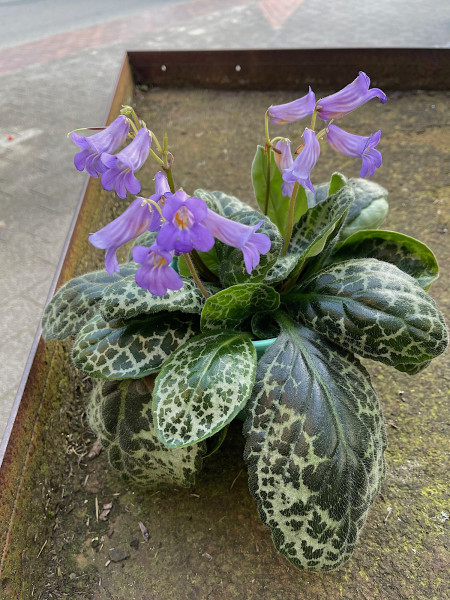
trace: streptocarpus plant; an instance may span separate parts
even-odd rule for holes
[[[311,172],[318,159],[323,138],[336,152],[362,159],[361,177],[372,176],[383,160],[377,148],[381,131],[365,137],[344,131],[334,122],[376,96],[383,104],[387,97],[362,73],[341,91],[317,101],[313,92],[291,103],[270,107],[265,114],[266,144],[257,148],[252,167],[252,180],[260,212],[235,197],[219,191],[195,190],[192,195],[175,187],[166,134],[162,143],[128,106],[110,126],[89,137],[71,133],[80,150],[75,157],[75,167],[101,179],[102,186],[124,198],[141,190],[136,173],[150,157],[158,163],[153,196],[135,198],[122,215],[89,237],[92,245],[105,250],[105,270],[88,273],[66,283],[47,306],[42,324],[45,340],[75,337],[72,356],[75,365],[95,380],[87,411],[90,424],[105,449],[112,467],[130,483],[148,489],[164,485],[191,486],[208,450],[219,448],[230,421],[244,414],[245,457],[248,467],[250,493],[255,497],[262,521],[271,529],[276,548],[299,569],[333,570],[349,558],[384,475],[385,430],[381,408],[368,374],[358,357],[370,358],[413,375],[446,349],[448,333],[441,314],[426,291],[439,274],[434,254],[421,242],[400,233],[378,230],[387,212],[387,191],[376,183],[334,173],[328,183],[312,186]],[[311,124],[303,132],[303,145],[292,155],[289,139],[269,136],[269,124],[293,122],[311,116]],[[115,251],[134,239],[128,262],[119,266]]]

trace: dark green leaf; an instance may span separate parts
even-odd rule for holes
[[[283,331],[259,361],[254,389],[247,407],[248,416],[244,426],[246,444],[244,457],[248,466],[250,491],[257,501],[261,520],[271,528],[275,547],[299,569],[325,571],[337,568],[351,556],[369,509],[377,494],[384,475],[384,460],[385,436],[382,412],[367,372],[354,356],[337,347],[310,330],[294,324],[284,317],[280,321]]]
[[[201,314],[201,327],[202,331],[217,329],[238,329],[241,324],[258,312],[269,312],[277,309],[280,302],[280,296],[273,288],[260,283],[247,283],[229,287],[208,298],[206,301]]]
[[[362,356],[399,368],[403,365],[419,364],[432,359],[443,352],[447,344],[447,330],[442,316],[431,297],[424,291],[414,279],[391,264],[373,259],[356,259],[336,264],[318,273],[302,285],[283,296],[283,300],[297,318],[342,347]]]
[[[81,328],[98,310],[98,305],[107,289],[113,284],[135,272],[137,268],[136,263],[127,263],[120,266],[120,273],[109,274],[104,270],[94,271],[73,279],[68,282],[59,289],[46,307],[42,319],[43,338],[47,341],[51,339],[61,340],[67,337],[76,335]]]
[[[72,354],[73,361],[78,368],[93,377],[116,380],[141,377],[157,371],[174,350],[193,336],[199,333],[199,321],[197,316],[178,313],[167,313],[163,312],[131,320],[106,323],[100,314],[95,315],[80,331],[75,341]]]
[[[150,377],[136,380],[114,381],[100,381],[95,383],[87,411],[89,425],[100,440],[105,449],[112,467],[126,481],[145,489],[150,489],[168,486],[182,486],[187,487],[194,484],[196,474],[201,470],[202,457],[206,450],[205,443],[174,450],[167,448],[158,438],[154,428],[151,408],[152,398],[152,381]]]
[[[264,279],[265,283],[275,283],[289,277],[295,277],[301,270],[306,260],[321,253],[326,245],[335,238],[344,220],[350,205],[354,199],[351,188],[345,187],[319,204],[308,210],[294,227],[287,253],[284,257],[280,257]]]
[[[439,268],[435,257],[431,250],[419,240],[397,232],[380,230],[367,230],[357,232],[338,245],[337,250],[331,258],[332,262],[340,262],[355,258],[373,258],[391,263],[414,278],[425,289],[429,289],[431,283],[438,278]]]
[[[233,332],[220,331],[209,334],[202,334],[191,339],[172,354],[156,379],[153,397],[153,412],[158,436],[168,447],[177,448],[198,442],[215,434],[232,420],[245,405],[250,395],[254,380],[256,367],[256,351],[248,335]]]

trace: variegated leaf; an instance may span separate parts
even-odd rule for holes
[[[248,335],[233,332],[220,331],[213,333],[202,334],[191,339],[172,354],[171,358],[164,365],[156,380],[153,398],[153,411],[156,429],[161,440],[170,447],[177,448],[198,442],[213,435],[231,421],[244,407],[251,393],[256,369],[256,351]]]
[[[391,263],[414,278],[425,289],[429,289],[431,283],[439,277],[439,267],[433,252],[424,244],[418,240],[406,235],[392,231],[376,230],[363,230],[352,235],[339,245],[330,260],[334,263],[349,260],[355,258],[373,258]]]
[[[225,193],[221,191],[210,191],[202,189],[198,189],[194,191],[193,196],[202,198],[206,203],[209,209],[214,211],[221,215],[221,216],[230,217],[238,212],[251,210],[250,206],[236,197]]]
[[[250,492],[256,498],[261,519],[271,529],[275,547],[299,569],[325,571],[337,568],[351,556],[361,529],[384,476],[384,460],[385,436],[382,412],[367,372],[355,357],[332,344],[315,333],[284,318],[281,322],[284,331],[259,361],[253,394],[247,406],[248,415],[244,427],[246,442],[244,457],[248,466]]]
[[[159,441],[154,428],[151,408],[152,378],[144,378],[136,380],[114,381],[99,381],[95,383],[87,411],[89,425],[98,437],[106,451],[111,465],[120,476],[128,482],[145,489],[180,486],[188,487],[194,484],[196,474],[202,469],[202,458],[206,450],[205,442],[180,449],[170,449]]]
[[[106,322],[100,314],[95,315],[80,331],[75,341],[72,353],[73,361],[78,368],[93,377],[116,380],[141,377],[158,371],[173,351],[190,338],[199,333],[199,320],[197,316],[180,313],[159,313],[126,321]]]
[[[264,279],[265,283],[272,284],[281,281],[289,276],[294,277],[298,274],[306,260],[322,252],[325,246],[338,232],[345,218],[350,205],[354,201],[353,191],[349,187],[345,186],[322,202],[307,211],[294,227],[287,253],[284,257],[279,257]]]
[[[42,320],[42,335],[46,341],[53,339],[61,340],[67,337],[76,335],[81,328],[98,311],[98,305],[106,290],[113,284],[135,272],[137,268],[136,263],[127,263],[120,266],[120,273],[109,274],[104,270],[94,271],[73,279],[64,284],[56,293],[45,308]]]
[[[216,244],[217,254],[219,261],[219,277],[224,287],[250,282],[254,283],[262,281],[271,267],[275,264],[281,248],[282,240],[277,228],[268,218],[253,210],[247,210],[232,215],[231,219],[250,226],[255,225],[262,221],[264,221],[256,233],[265,233],[270,239],[271,243],[271,247],[268,253],[260,256],[260,264],[252,270],[251,274],[247,274],[242,251],[217,241]]]
[[[169,290],[164,296],[156,296],[137,285],[133,275],[122,280],[110,287],[104,296],[100,306],[101,313],[106,321],[124,318],[128,319],[143,314],[149,314],[164,311],[179,311],[189,313],[200,313],[204,303],[204,297],[192,279],[183,278],[183,287],[179,290]]]
[[[441,354],[447,346],[447,331],[444,320],[433,300],[414,279],[393,265],[374,259],[355,259],[333,265],[321,271],[302,285],[283,296],[283,300],[295,317],[342,347],[362,356],[405,370],[404,366],[423,363]]]
[[[277,309],[280,302],[280,296],[273,288],[260,283],[248,283],[229,287],[208,298],[206,301],[201,314],[201,327],[202,331],[218,329],[237,329],[257,312],[269,312]]]

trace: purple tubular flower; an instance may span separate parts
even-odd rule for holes
[[[162,213],[166,221],[162,226],[157,238],[157,242],[159,247],[167,251],[173,250],[177,252],[184,253],[191,252],[194,248],[200,251],[207,251],[211,249],[214,244],[214,240],[213,236],[209,230],[202,222],[206,216],[207,210],[206,204],[201,198],[193,197],[188,197],[184,191],[180,190],[175,193],[166,193]]]
[[[96,247],[100,249],[106,249],[105,260],[105,266],[108,273],[111,274],[120,270],[116,254],[117,249],[122,245],[138,236],[146,230],[147,230],[152,219],[152,215],[146,205],[142,206],[141,203],[142,199],[137,198],[120,216],[95,233],[89,234],[89,241]]]
[[[320,152],[320,145],[313,130],[306,128],[303,134],[304,145],[303,149],[293,163],[290,168],[286,169],[283,174],[283,180],[287,183],[293,183],[297,182],[305,188],[309,189],[315,194],[315,190],[310,179],[310,173],[319,158]]]
[[[143,265],[135,272],[135,281],[141,288],[146,289],[154,295],[159,296],[165,295],[168,290],[178,290],[183,286],[183,282],[179,275],[170,265],[174,253],[163,250],[155,244],[150,247],[138,246],[133,249],[133,260]]]
[[[157,204],[162,209],[165,202],[165,194],[170,193],[170,187],[164,173],[158,172],[155,176],[155,194],[151,195],[149,199]],[[152,215],[152,219],[149,225],[148,230],[152,232],[160,230],[162,225],[161,213],[153,206],[149,206]]]
[[[86,170],[92,177],[96,178],[108,169],[101,161],[101,154],[105,152],[113,152],[124,143],[129,131],[129,121],[125,116],[121,115],[114,120],[110,125],[103,130],[89,137],[82,136],[75,132],[71,132],[71,138],[76,145],[82,150],[74,156],[74,164],[78,171]]]
[[[243,252],[246,269],[249,274],[260,262],[260,254],[265,254],[270,250],[271,244],[269,237],[266,234],[254,233],[261,225],[263,221],[253,226],[248,226],[221,216],[207,208],[207,214],[202,223],[207,227],[214,237],[228,245],[239,249]]]
[[[347,132],[333,124],[329,124],[327,131],[327,140],[331,147],[336,151],[347,156],[362,158],[362,165],[360,173],[360,177],[364,177],[368,174],[370,178],[374,173],[376,168],[380,167],[382,163],[382,156],[380,152],[375,149],[380,140],[381,134],[381,130],[367,137],[357,135]]]
[[[117,194],[120,198],[125,198],[128,191],[133,194],[139,193],[141,186],[139,180],[135,177],[134,172],[141,168],[148,156],[151,145],[151,136],[149,131],[145,128],[141,128],[132,142],[115,156],[106,152],[101,155],[101,159],[107,169],[102,175],[101,179],[102,187],[106,190],[110,191],[115,189]]]
[[[284,171],[291,168],[293,161],[292,155],[290,147],[290,140],[283,138],[276,143],[275,148],[281,152],[274,152],[275,159],[278,167],[282,175]],[[282,186],[282,192],[283,196],[291,197],[294,187],[294,183],[290,183],[283,181]]]
[[[315,95],[310,86],[308,94],[300,98],[289,103],[272,106],[268,109],[269,120],[274,123],[280,124],[297,121],[313,113],[315,106]]]
[[[380,89],[376,88],[369,89],[370,83],[370,79],[365,73],[361,71],[356,79],[351,83],[338,92],[322,99],[317,102],[317,113],[319,117],[326,121],[331,119],[335,119],[347,114],[377,96],[384,105],[387,99],[385,94]]]

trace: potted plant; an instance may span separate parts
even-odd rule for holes
[[[166,133],[161,139],[126,105],[112,124],[89,137],[72,132],[72,139],[79,147],[74,166],[100,179],[104,190],[114,190],[122,200],[141,191],[136,173],[150,157],[158,163],[153,196],[135,198],[122,215],[89,237],[93,245],[104,250],[106,271],[92,272],[67,282],[47,305],[42,323],[45,340],[74,337],[72,357],[76,366],[95,380],[87,411],[90,425],[101,441],[113,469],[135,486],[148,489],[166,485],[192,485],[205,457],[218,450],[232,419],[243,418],[250,492],[255,497],[261,519],[271,530],[276,548],[299,569],[334,570],[350,557],[384,475],[385,432],[382,411],[368,373],[358,357],[379,361],[412,375],[426,367],[448,345],[445,321],[427,291],[438,275],[438,265],[430,249],[415,239],[397,232],[378,230],[388,211],[387,190],[363,177],[372,176],[383,160],[377,147],[381,131],[363,137],[343,130],[335,122],[374,97],[385,103],[386,97],[362,71],[352,83],[333,95],[317,100],[313,91],[290,103],[269,107],[265,116],[266,142],[256,150],[251,176],[260,213],[233,195],[199,188],[190,194],[175,186],[172,154]],[[310,174],[319,158],[322,139],[339,153],[362,159],[361,178],[351,179],[335,172],[328,182],[313,187]],[[302,144],[293,151],[287,138],[271,137],[270,126],[308,118],[312,121],[304,131]],[[128,262],[119,265],[115,251],[128,241],[133,243]]]

